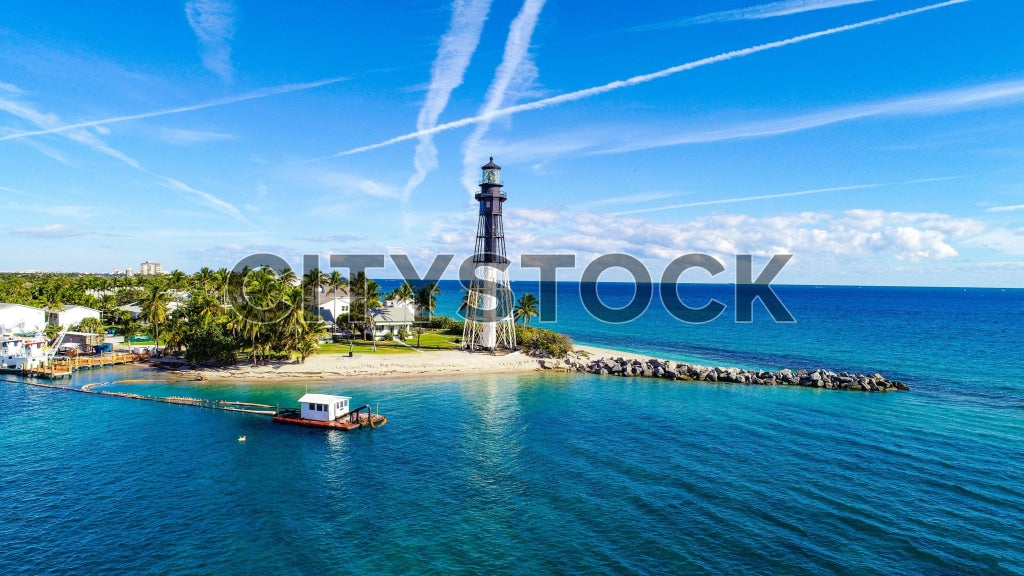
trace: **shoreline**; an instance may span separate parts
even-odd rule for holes
[[[204,381],[286,382],[308,380],[334,380],[380,378],[401,378],[474,375],[479,374],[513,374],[547,371],[585,373],[600,375],[654,378],[683,381],[774,386],[778,385],[867,392],[909,390],[902,382],[890,381],[881,375],[837,373],[822,369],[793,371],[788,369],[777,371],[752,370],[733,367],[712,367],[580,344],[565,360],[533,356],[520,351],[504,354],[455,350],[430,351],[413,354],[362,354],[351,357],[346,354],[320,354],[311,356],[304,362],[273,362],[263,365],[237,364],[229,367],[213,368],[194,367],[182,362],[154,362],[150,365],[155,369],[182,376],[183,380]]]
[[[357,354],[351,358],[346,354],[316,354],[307,358],[304,363],[276,361],[255,366],[246,362],[224,367],[194,367],[182,362],[178,368],[172,363],[152,362],[153,368],[197,381],[235,381],[284,382],[301,380],[358,379],[381,377],[403,377],[497,373],[523,373],[543,370],[539,360],[522,352],[494,355],[487,353],[456,350],[433,350],[412,354]]]
[[[522,351],[495,355],[485,352],[469,352],[461,350],[431,350],[413,354],[357,354],[351,358],[346,354],[314,354],[301,364],[294,361],[276,361],[256,366],[245,362],[223,367],[195,367],[181,360],[150,361],[150,367],[163,373],[179,375],[185,380],[208,381],[238,381],[283,382],[313,379],[361,379],[379,377],[402,377],[483,374],[508,374],[558,370],[564,370],[554,359],[531,356]],[[582,352],[593,358],[623,358],[640,361],[649,360],[653,356],[578,344],[574,349],[575,354]]]

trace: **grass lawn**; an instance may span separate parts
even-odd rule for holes
[[[454,341],[461,340],[461,335],[457,336],[448,334],[441,330],[435,330],[433,331],[424,331],[419,338],[415,333],[407,340],[410,345],[416,346],[418,337],[420,346],[423,349],[455,349],[459,348],[459,344]]]
[[[376,346],[377,350],[374,352],[371,341],[353,340],[353,354],[384,354],[407,353],[416,353],[413,349],[396,342],[390,341],[378,341]],[[349,351],[349,341],[341,343],[334,343],[322,344],[316,353],[321,354],[347,354]]]
[[[393,341],[377,341],[377,351],[373,351],[371,342],[357,339],[352,341],[354,354],[373,354],[414,353],[417,342],[417,335],[413,334],[405,344]],[[433,331],[426,331],[419,337],[420,349],[425,350],[434,350],[457,349],[459,345],[454,342],[461,337],[450,335],[438,330]],[[347,354],[349,350],[349,340],[345,342],[324,344],[317,350],[317,354]]]

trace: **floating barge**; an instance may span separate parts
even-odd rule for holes
[[[342,430],[352,430],[368,426],[374,428],[384,425],[388,420],[382,415],[373,413],[368,404],[349,410],[350,397],[321,394],[306,394],[299,399],[300,407],[281,410],[274,414],[273,422]]]

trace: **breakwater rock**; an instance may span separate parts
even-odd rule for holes
[[[785,385],[827,389],[876,392],[909,390],[908,386],[901,382],[889,380],[880,374],[853,374],[845,372],[837,373],[825,370],[792,370],[786,369],[778,371],[748,370],[736,368],[709,367],[666,360],[613,357],[592,359],[574,352],[563,359],[542,359],[541,366],[545,369],[588,373],[600,375],[644,377],[691,381],[731,383],[768,386]]]

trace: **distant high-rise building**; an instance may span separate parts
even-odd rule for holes
[[[140,267],[139,274],[144,276],[149,275],[158,275],[162,274],[162,267],[160,263],[146,261],[146,262],[141,263]]]

